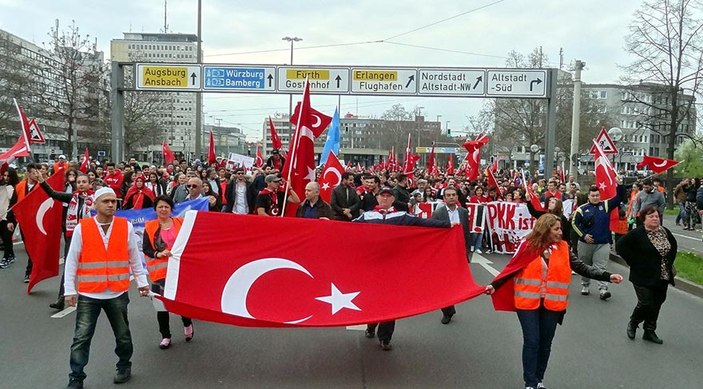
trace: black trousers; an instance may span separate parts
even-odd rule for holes
[[[4,256],[5,259],[15,256],[13,244],[12,239],[13,231],[9,231],[7,227],[8,221],[3,219],[0,223],[0,238],[3,242]]]
[[[637,324],[644,322],[643,329],[654,331],[657,327],[657,322],[661,306],[666,299],[668,283],[663,283],[656,287],[650,287],[635,285],[633,284],[634,289],[637,296],[638,302],[632,313],[630,319]]]
[[[389,321],[379,323],[367,324],[367,330],[371,332],[375,332],[378,326],[377,336],[379,340],[386,343],[390,342],[394,331],[395,325],[395,320]]]

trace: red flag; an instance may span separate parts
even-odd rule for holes
[[[22,129],[22,136],[26,145],[31,145],[30,136],[30,123],[25,114],[15,99],[13,99],[17,110],[20,117],[20,122]],[[32,151],[28,147],[28,151]]]
[[[594,139],[595,151],[594,157],[595,161],[595,182],[603,199],[609,199],[615,196],[617,191],[616,172],[607,157],[598,143],[597,144]]]
[[[27,138],[21,135],[18,140],[9,150],[4,153],[0,154],[0,163],[7,164],[11,163],[17,158],[31,155],[30,154],[30,145],[26,142]]]
[[[642,161],[636,165],[637,169],[641,169],[647,166],[655,173],[661,173],[679,164],[679,162],[675,160],[649,156],[645,155]]]
[[[42,144],[46,143],[44,136],[39,127],[35,119],[31,119],[28,124],[28,139],[30,144],[35,144],[33,143]]]
[[[454,163],[453,154],[451,153],[450,152],[448,161],[447,163],[446,174],[449,175],[453,175],[454,173]]]
[[[197,319],[247,326],[302,326],[307,327],[342,326],[390,320],[429,312],[482,294],[483,288],[476,284],[467,265],[461,227],[448,229],[420,227],[408,228],[377,224],[339,223],[323,223],[312,219],[264,218],[248,215],[228,215],[204,212],[188,212],[168,266],[168,274],[163,300],[169,311]],[[399,245],[391,251],[378,250],[376,239],[379,235],[393,241],[414,243],[410,245]],[[270,231],[287,231],[271,240]],[[221,231],[238,231],[238,234],[222,234]],[[212,237],[206,241],[197,237]]]
[[[82,173],[86,174],[88,172],[89,168],[89,164],[90,158],[88,148],[86,148],[84,153],[84,157],[83,161],[82,161],[79,169]]]
[[[208,164],[211,164],[217,162],[217,158],[215,153],[215,149],[214,136],[212,131],[210,131],[209,149],[208,152]]]
[[[433,141],[432,146],[427,162],[427,170],[431,172],[432,172],[435,165],[435,146]]]
[[[269,117],[269,126],[271,138],[272,146],[273,149],[278,149],[278,150],[282,149],[282,143],[280,138],[278,135],[274,125],[272,121],[271,117]]]
[[[498,190],[499,186],[496,179],[491,167],[490,167],[485,170],[486,177],[487,176],[488,186],[489,190],[492,187]]]
[[[557,170],[559,175],[560,183],[566,183],[564,170],[560,167],[558,167]]]
[[[261,167],[264,165],[264,159],[262,153],[260,149],[259,144],[257,144],[255,162],[255,166],[260,168]]]
[[[493,162],[489,168],[491,172],[496,173],[498,169],[498,158],[496,157],[495,156]]]
[[[14,211],[18,222],[26,238],[25,249],[32,259],[33,265],[28,286],[27,293],[31,293],[32,287],[40,281],[59,275],[59,257],[63,208],[61,203],[50,198],[44,190],[37,188],[29,193],[25,198],[14,206]],[[60,169],[46,180],[55,191],[63,191],[65,171]]]
[[[282,170],[282,176],[299,196],[303,197],[305,185],[316,178],[315,167],[314,139],[318,137],[330,123],[332,118],[321,113],[311,108],[309,82],[306,81],[302,102],[298,103],[292,118],[297,127],[290,142],[288,155]],[[284,216],[294,216],[297,207],[286,203],[285,207],[286,211]]]
[[[319,180],[320,188],[320,197],[325,201],[329,203],[330,202],[332,190],[341,183],[341,175],[345,170],[341,163],[333,152],[331,152],[327,160]]]
[[[468,171],[467,178],[472,181],[477,181],[480,170],[480,149],[489,142],[489,138],[483,134],[479,134],[474,141],[466,141],[463,145],[467,150],[469,154],[467,156],[468,167]]]
[[[166,141],[164,140],[162,144],[162,154],[163,154],[165,166],[173,163],[176,159],[176,158],[170,147]]]

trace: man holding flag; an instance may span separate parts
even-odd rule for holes
[[[577,250],[579,259],[588,265],[602,271],[606,271],[609,258],[612,236],[610,228],[610,212],[617,209],[625,195],[625,191],[621,178],[617,177],[614,169],[598,144],[594,141],[596,149],[595,160],[596,184],[589,188],[588,197],[588,202],[577,208],[572,219],[572,227],[579,237]],[[598,281],[598,286],[600,299],[605,301],[612,296],[608,289],[608,282]],[[582,287],[581,294],[585,296],[590,294],[590,279],[582,276]],[[602,202],[601,197],[607,199]]]

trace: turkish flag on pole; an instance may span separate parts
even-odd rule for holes
[[[454,162],[453,153],[451,153],[450,152],[448,161],[447,163],[446,174],[449,175],[453,175],[454,173]]]
[[[606,200],[615,196],[617,191],[616,171],[615,170],[605,154],[599,144],[594,139],[595,151],[594,157],[595,161],[595,182],[602,198]]]
[[[176,160],[176,158],[170,147],[166,141],[165,139],[162,144],[162,152],[164,159],[165,166],[166,165],[168,165],[172,163]]]
[[[273,149],[278,149],[278,150],[282,149],[282,143],[273,123],[271,117],[269,117],[269,126],[271,138],[272,146]]]
[[[484,288],[476,284],[467,265],[461,226],[449,228],[411,227],[376,224],[325,222],[310,219],[266,218],[252,216],[188,211],[169,260],[163,301],[170,312],[198,319],[245,326],[269,327],[276,326],[305,326],[309,327],[342,326],[378,322],[430,312],[480,295]],[[393,241],[414,243],[399,245],[392,250],[379,250],[376,240],[378,236]],[[286,231],[271,240],[270,231]],[[238,231],[238,234],[222,234],[221,231]]]
[[[655,173],[661,173],[679,164],[679,161],[674,160],[644,155],[642,162],[638,163],[636,167],[639,169],[649,166],[647,167]]]
[[[433,141],[432,146],[427,162],[427,170],[430,172],[432,172],[433,168],[435,165],[435,146]]]
[[[288,153],[282,171],[282,176],[293,189],[299,197],[303,197],[305,185],[316,178],[315,166],[314,139],[320,136],[333,119],[311,108],[309,81],[306,80],[302,102],[298,103],[290,122],[296,125],[296,129],[291,139]],[[294,216],[297,207],[285,204],[284,216]]]
[[[257,144],[255,162],[255,166],[260,168],[261,167],[264,165],[264,160],[259,144]]]
[[[469,166],[468,171],[467,178],[472,181],[476,181],[478,178],[480,170],[480,149],[489,142],[489,138],[484,134],[479,134],[474,141],[467,141],[462,145],[468,150],[467,161]]]
[[[82,173],[87,174],[87,173],[89,169],[89,161],[90,159],[89,152],[88,148],[86,148],[84,153],[84,157],[79,169]]]
[[[341,175],[345,170],[341,163],[333,152],[330,152],[322,173],[319,179],[320,189],[320,197],[325,201],[329,203],[330,202],[332,190],[341,183]]]
[[[492,169],[490,167],[485,170],[486,177],[487,175],[488,189],[490,189],[491,187],[497,189],[498,191],[499,186],[496,179]]]
[[[217,162],[217,158],[215,152],[214,136],[212,131],[210,131],[209,145],[208,156],[208,163],[210,164],[215,163]]]
[[[59,261],[60,243],[62,232],[62,213],[63,208],[61,203],[50,198],[44,190],[37,188],[28,193],[25,198],[14,206],[13,211],[26,239],[24,243],[25,249],[32,260],[33,265],[28,286],[27,293],[31,293],[32,287],[40,281],[59,275]],[[46,180],[55,191],[63,191],[65,171],[60,169]]]

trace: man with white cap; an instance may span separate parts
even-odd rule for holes
[[[131,376],[131,358],[133,351],[133,345],[129,328],[127,307],[129,302],[128,291],[130,283],[130,271],[135,277],[141,296],[147,296],[149,291],[146,273],[141,261],[140,251],[132,224],[124,218],[114,216],[117,204],[117,198],[113,189],[105,186],[94,193],[97,216],[81,220],[75,229],[65,265],[65,300],[67,306],[77,306],[76,326],[70,356],[70,369],[68,388],[82,388],[86,375],[83,371],[88,362],[91,341],[100,312],[104,310],[115,335],[116,345],[115,351],[119,358],[113,383],[125,383]]]

